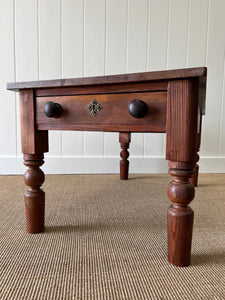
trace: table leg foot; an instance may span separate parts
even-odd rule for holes
[[[40,188],[43,183],[45,179],[45,176],[43,172],[39,167],[44,164],[43,158],[44,158],[43,154],[24,154],[24,163],[28,168],[24,175],[24,181],[28,188],[24,195],[25,203],[26,219],[27,233],[39,233],[44,231],[44,225],[45,203],[45,195],[44,191]]]
[[[175,166],[177,162],[170,162],[170,166],[169,173],[174,177],[168,188],[168,197],[173,203],[169,208],[167,212],[167,223],[168,245],[168,261],[176,266],[185,267],[190,264],[191,249],[194,212],[188,205],[194,198],[195,190],[192,184],[189,179],[193,174],[193,169],[185,169],[185,163],[182,163],[182,169],[181,166]]]
[[[122,180],[126,180],[128,179],[129,169],[129,162],[128,160],[129,154],[128,150],[130,141],[130,133],[124,132],[120,132],[119,135],[119,143],[120,141],[122,151],[120,153],[121,158],[120,165],[120,179]]]

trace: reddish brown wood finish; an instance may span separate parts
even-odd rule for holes
[[[166,112],[167,92],[144,92],[142,93],[133,93],[111,94],[90,95],[55,97],[38,97],[36,103],[36,120],[37,128],[41,130],[46,129],[65,129],[84,130],[107,131],[130,131],[165,132],[166,124]],[[145,118],[139,119],[133,117],[129,114],[128,105],[133,99],[139,99],[145,102],[148,106],[148,113]],[[44,113],[44,105],[50,101],[58,103],[63,107],[63,115],[59,118],[48,118]],[[102,106],[102,110],[94,117],[89,112],[86,107],[95,98]]]
[[[177,266],[188,266],[190,262],[193,220],[194,213],[188,205],[193,199],[195,190],[192,184],[197,185],[197,177],[198,171],[195,166],[200,143],[201,123],[201,115],[204,114],[206,82],[206,68],[193,68],[189,69],[163,71],[84,78],[66,79],[16,83],[9,83],[6,88],[20,92],[22,150],[24,154],[24,164],[29,168],[25,173],[24,179],[28,189],[25,194],[25,201],[27,221],[27,229],[31,234],[44,231],[44,207],[45,195],[41,188],[44,181],[44,174],[39,167],[43,164],[43,153],[48,151],[48,130],[83,130],[106,131],[120,131],[119,141],[122,149],[121,153],[120,172],[121,179],[128,178],[130,132],[167,132],[166,158],[169,162],[169,172],[173,178],[168,188],[168,196],[172,203],[167,213],[168,229],[168,261]],[[148,114],[141,120],[128,115],[128,104],[135,99],[140,99],[148,104]],[[44,114],[44,104],[49,101],[60,103],[64,111],[60,118],[47,118]],[[86,107],[94,97],[100,102],[103,108],[96,117],[92,117]]]
[[[188,205],[193,199],[195,194],[194,186],[190,182],[189,180],[193,174],[193,169],[191,169],[191,164],[187,163],[183,163],[179,168],[179,162],[170,162],[170,166],[169,173],[174,177],[168,188],[168,197],[173,203],[169,208],[167,212],[167,224],[168,246],[168,261],[173,264],[177,266],[184,267],[189,265],[190,263],[192,235],[193,222],[194,214],[192,210]]]
[[[142,92],[155,91],[167,91],[167,87],[168,83],[167,81],[164,81],[160,82],[153,82],[133,84],[132,83],[126,84],[120,84],[100,85],[98,86],[94,85],[86,86],[64,87],[44,89],[38,89],[36,92],[36,96],[39,97],[54,96],[87,95],[101,94],[124,93]]]
[[[48,131],[40,131],[36,130],[35,113],[35,96],[33,90],[28,90],[24,91],[20,91],[20,107],[21,129],[22,151],[24,154],[24,163],[28,168],[24,175],[24,180],[28,188],[24,195],[25,203],[26,216],[27,230],[28,233],[38,233],[44,231],[44,219],[45,197],[45,193],[40,188],[40,187],[44,181],[44,173],[39,167],[44,163],[43,158],[43,152],[48,152]]]
[[[168,197],[174,203],[170,207],[167,214],[168,246],[168,258],[169,262],[177,266],[187,266],[190,264],[191,242],[192,238],[193,216],[193,212],[188,205],[194,198],[194,187],[191,183],[190,180],[194,173],[193,169],[196,161],[197,143],[198,100],[198,81],[191,79],[187,80],[180,80],[169,82],[167,109],[167,141],[166,158],[170,161],[170,165],[169,173],[173,176],[173,180],[170,184],[168,190]]]
[[[168,90],[167,113],[167,128],[166,132],[167,134],[166,157],[167,160],[176,161],[195,161],[196,159],[197,145],[196,147],[197,133],[198,107],[198,82],[195,80],[176,80],[170,82]]]
[[[196,152],[196,161],[195,161],[196,163],[194,169],[194,173],[191,179],[192,184],[196,187],[198,186],[198,181],[199,169],[199,165],[197,163],[199,160],[199,156]],[[198,133],[197,136],[197,152],[201,151],[200,150],[200,147],[201,133]]]
[[[196,188],[198,185],[198,180],[199,170],[199,166],[197,163],[194,167],[194,173],[190,181]],[[198,158],[199,158],[199,157],[197,154]]]
[[[35,98],[33,90],[28,90],[24,91],[20,91],[20,109],[21,131],[21,136],[22,152],[25,153],[34,154],[39,153],[48,152],[48,131],[40,131],[36,130],[35,113]]]
[[[119,141],[121,145],[121,149],[122,149],[120,153],[121,158],[120,165],[120,179],[122,180],[126,180],[128,179],[129,165],[128,156],[129,158],[129,151],[128,153],[129,144],[131,140],[131,133],[127,132],[120,132],[119,135]]]
[[[45,177],[43,171],[39,167],[44,164],[43,158],[44,158],[43,154],[24,154],[24,165],[28,167],[28,168],[24,175],[24,181],[28,188],[24,195],[25,203],[26,218],[27,230],[28,233],[39,233],[44,231],[44,222],[45,200],[45,195],[44,191],[40,188],[44,181]]]
[[[177,69],[171,70],[159,71],[151,72],[147,72],[128,74],[111,75],[105,76],[89,77],[68,79],[46,80],[40,81],[18,82],[7,83],[7,89],[17,91],[23,89],[38,89],[43,88],[66,87],[76,86],[95,85],[95,86],[102,85],[114,84],[133,83],[138,83],[160,81],[164,81],[181,78],[192,78],[205,77],[208,70],[204,67],[200,67],[198,68]]]

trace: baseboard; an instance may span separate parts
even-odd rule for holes
[[[119,163],[120,159],[117,157],[61,157],[63,158],[55,157],[47,157],[42,168],[46,174],[100,174],[119,173]],[[168,173],[168,163],[163,157],[130,157],[130,173]],[[24,167],[22,157],[0,157],[0,175],[10,175],[23,174],[26,168]],[[199,163],[201,173],[225,173],[225,157],[215,158],[217,157],[202,157]]]

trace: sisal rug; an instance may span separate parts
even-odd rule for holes
[[[132,175],[128,181],[119,181],[119,175],[48,175],[43,187],[46,193],[46,230],[43,234],[31,235],[25,232],[24,205],[23,200],[24,185],[22,176],[0,176],[0,189],[0,299],[57,300],[69,299],[80,300],[112,300],[187,299],[225,299],[225,174],[200,174],[199,186],[196,190],[196,196],[191,205],[195,212],[191,266],[184,268],[174,267],[167,262],[166,212],[170,202],[167,198],[166,189],[171,178],[168,174]]]

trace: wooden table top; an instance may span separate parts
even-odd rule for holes
[[[84,86],[87,85],[105,85],[110,84],[133,83],[147,82],[158,81],[164,81],[176,79],[191,78],[201,78],[201,85],[205,86],[205,80],[207,73],[207,67],[200,67],[196,68],[179,69],[159,71],[127,74],[117,75],[111,75],[91,77],[87,77],[68,79],[44,80],[36,81],[16,82],[12,82],[7,84],[7,90],[17,91],[27,89],[51,88],[56,87]]]

